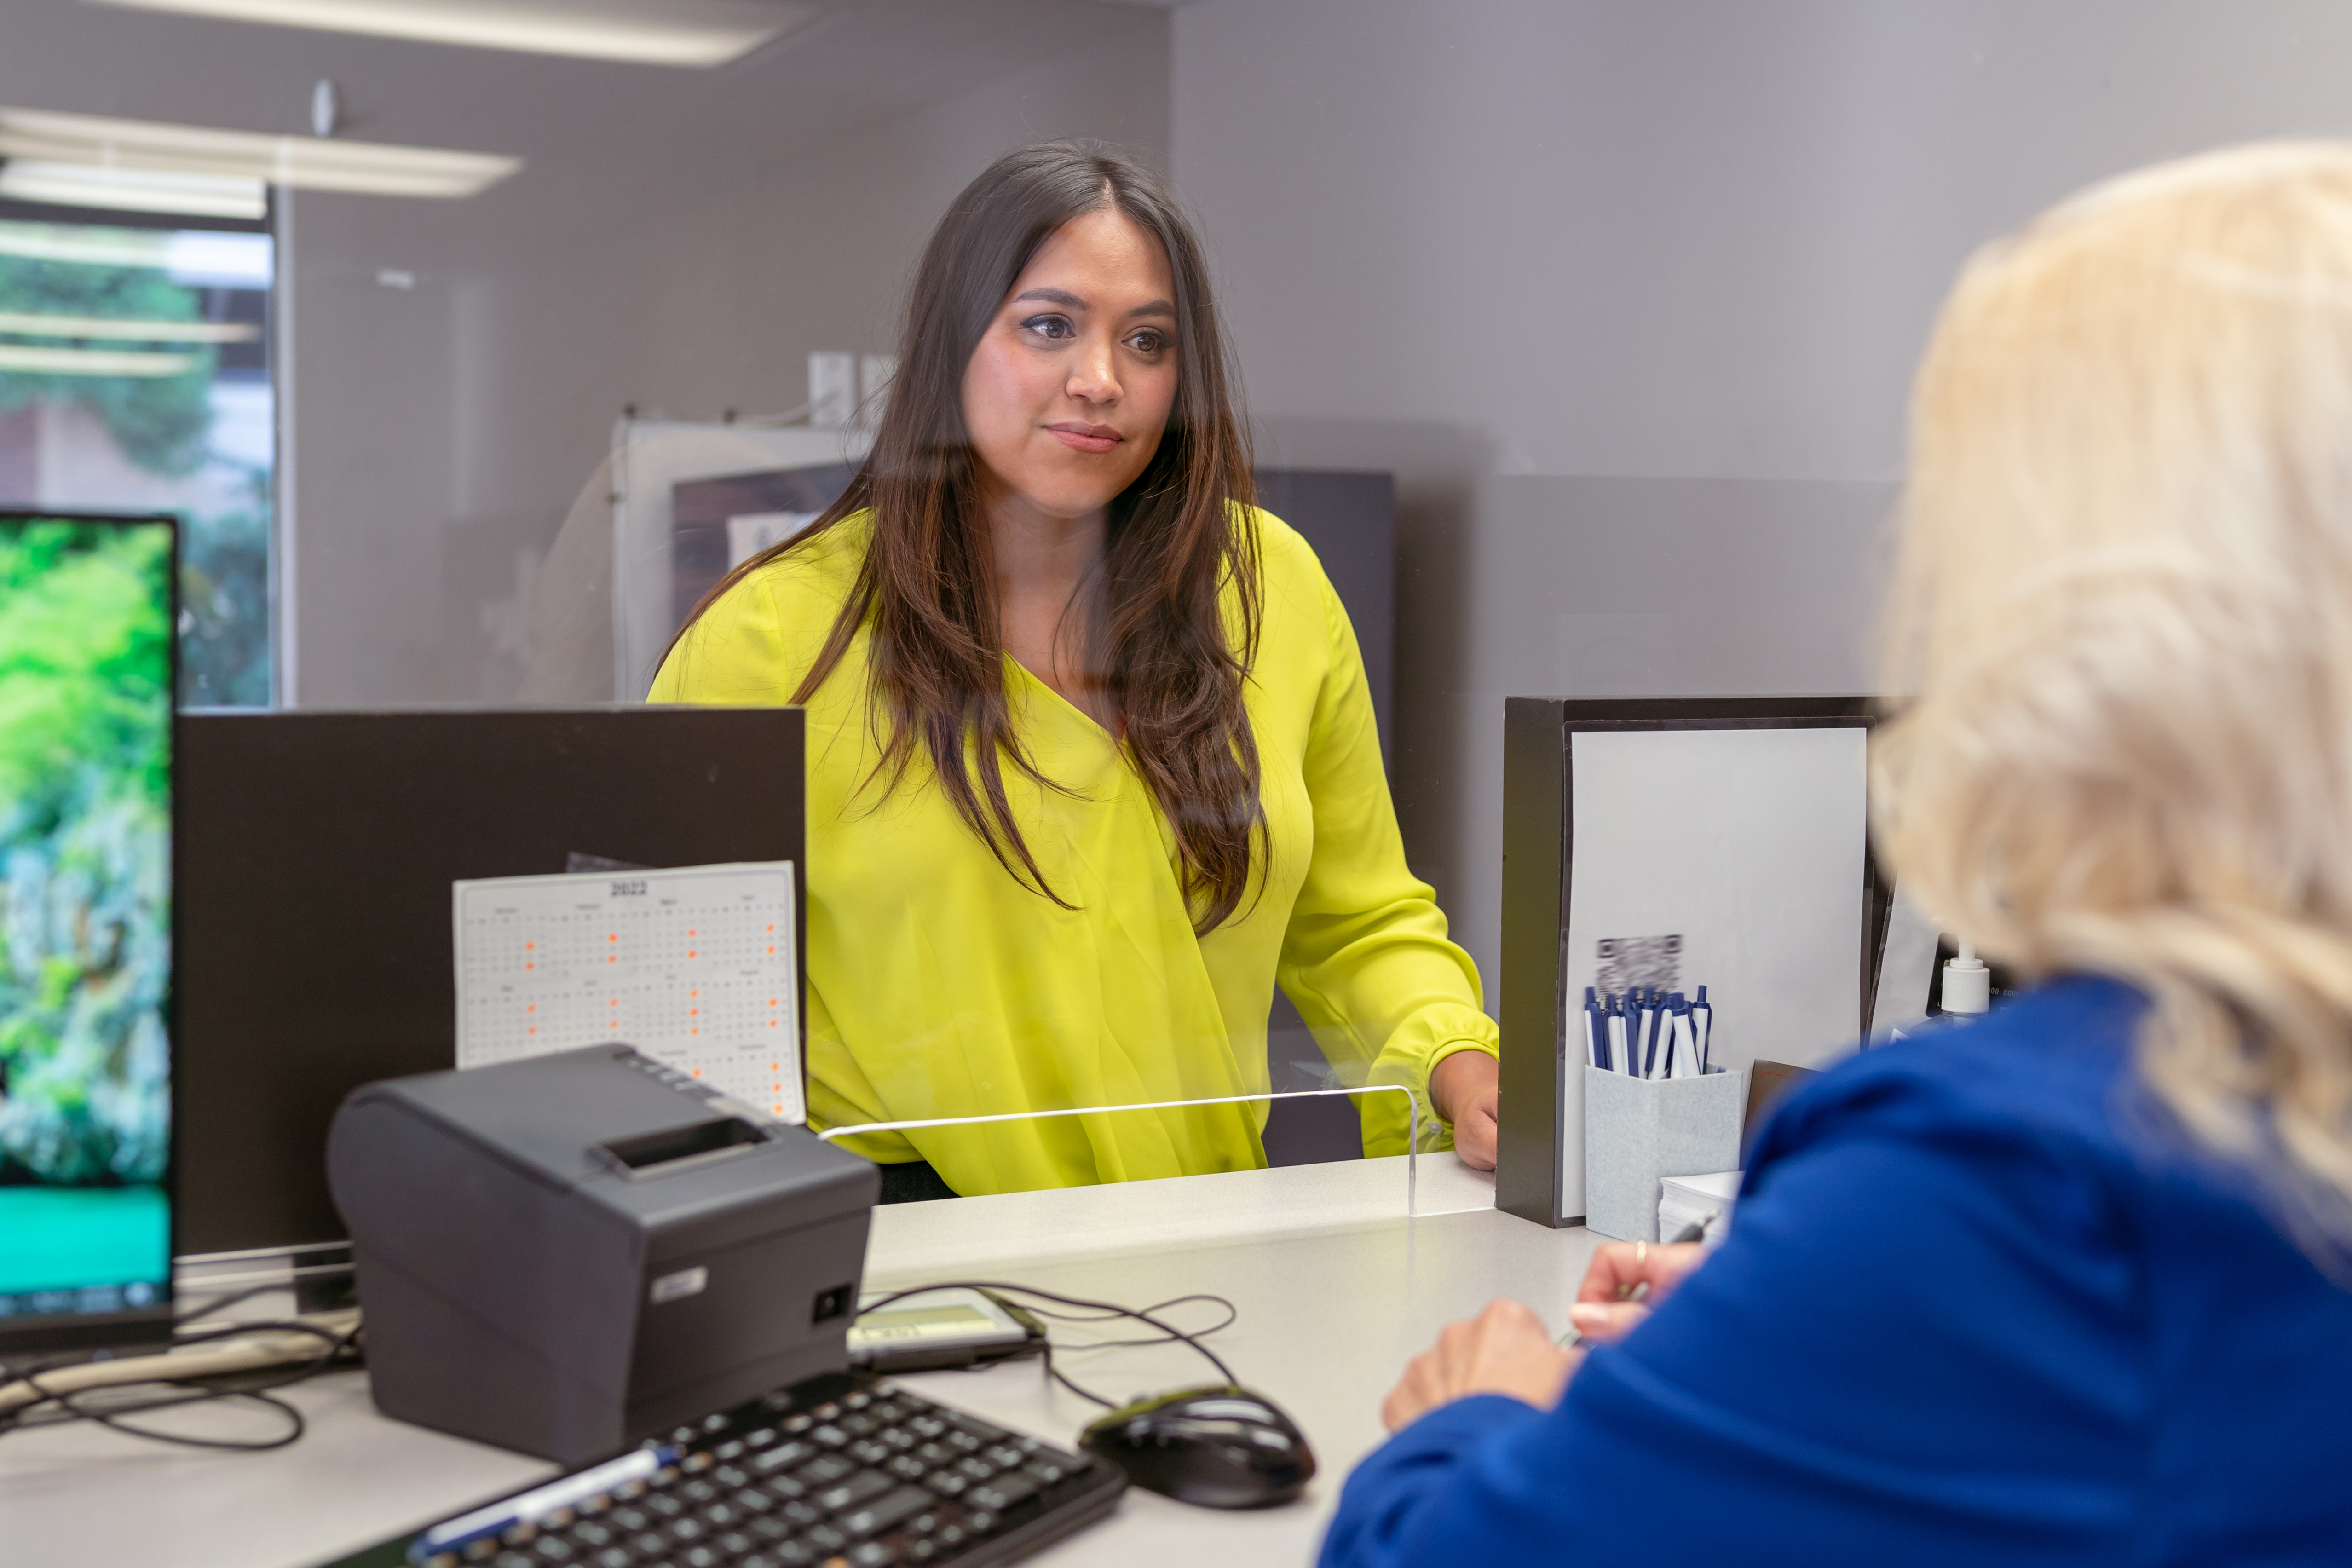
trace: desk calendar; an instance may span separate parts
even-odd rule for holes
[[[804,1123],[792,862],[461,880],[452,884],[457,999],[457,1066],[464,1068],[618,1040],[780,1120]]]

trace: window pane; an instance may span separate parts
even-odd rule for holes
[[[265,705],[272,700],[270,534],[276,421],[267,342],[273,245],[268,235],[0,220],[0,506],[175,513],[184,523],[181,699],[189,706]]]

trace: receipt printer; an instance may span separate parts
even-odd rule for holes
[[[843,1370],[879,1176],[869,1162],[821,1142],[804,1128],[776,1123],[615,1043],[506,1064],[376,1082],[352,1092],[336,1114],[327,1148],[330,1187],[353,1243],[373,1400],[386,1415],[573,1465],[817,1373]]]

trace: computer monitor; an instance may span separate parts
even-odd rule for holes
[[[173,1248],[173,786],[176,531],[173,520],[0,512],[0,1356],[74,1346],[151,1342],[168,1337]]]
[[[803,718],[800,710],[626,706],[558,710],[483,710],[183,715],[179,726],[182,861],[180,1238],[184,1255],[303,1248],[345,1237],[324,1181],[325,1135],[342,1097],[365,1081],[454,1067],[457,1030],[451,885],[455,880],[602,868],[804,859]]]

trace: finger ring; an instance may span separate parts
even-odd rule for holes
[[[1637,1242],[1636,1266],[1638,1270],[1645,1267],[1647,1246],[1646,1240]]]

